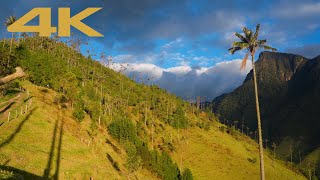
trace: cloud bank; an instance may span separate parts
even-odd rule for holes
[[[139,63],[125,63],[127,64],[116,63],[110,66],[110,68],[128,75],[129,77],[133,78],[138,82],[142,82],[150,84],[153,83],[158,85],[162,88],[166,89],[170,92],[182,97],[185,99],[194,99],[198,96],[205,96],[207,100],[211,100],[217,96],[233,90],[240,85],[241,85],[247,74],[251,69],[251,65],[248,64],[245,70],[240,71],[239,67],[241,63],[241,59],[234,59],[236,60],[220,62],[213,66],[206,68],[207,67],[189,66],[180,66],[168,68],[162,68],[153,64]]]

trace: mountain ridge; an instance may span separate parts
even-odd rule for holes
[[[320,55],[312,59],[305,58],[299,55],[283,53],[263,52],[259,55],[259,59],[255,62],[257,73],[257,77],[262,123],[263,137],[277,144],[281,144],[288,136],[294,139],[297,143],[291,143],[294,149],[294,161],[298,163],[298,151],[306,155],[316,149],[320,146],[320,140],[316,137],[320,137],[319,129],[320,127],[320,121],[318,121],[319,113],[317,109],[320,105]],[[232,92],[217,98],[213,100],[214,112],[218,113],[221,117],[230,121],[237,121],[242,122],[251,129],[256,129],[256,117],[254,96],[252,70],[248,74],[242,85],[237,88]],[[288,151],[281,154],[287,154],[284,158],[288,157]]]

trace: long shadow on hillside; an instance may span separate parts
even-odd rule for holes
[[[13,134],[8,137],[10,138],[8,138],[3,142],[0,144],[0,148],[4,147],[5,146],[11,142],[21,130],[26,121],[29,120],[30,117],[37,108],[38,107],[31,109],[27,115],[22,121],[17,128]]]
[[[33,98],[35,96],[30,96],[22,102],[24,102],[24,103]]]
[[[58,152],[56,164],[56,169],[54,177],[54,180],[58,180],[60,167],[61,153],[62,146],[63,130],[64,121],[62,118],[61,122],[62,120],[60,127],[60,135],[59,139]]]
[[[54,155],[56,143],[56,138],[58,138],[57,136],[59,136],[59,141],[57,152],[56,166],[55,167],[56,169],[52,179],[57,180],[58,180],[60,167],[61,153],[62,146],[63,132],[64,121],[63,118],[58,118],[55,123],[54,132],[52,138],[51,148],[50,150],[48,162],[45,170],[44,171],[43,178],[46,179],[50,179],[50,172],[52,168],[52,166]],[[59,121],[61,121],[60,126],[60,133],[61,134],[57,135]],[[64,114],[63,115],[64,117]]]
[[[43,178],[48,179],[49,179],[50,171],[52,167],[52,162],[54,154],[54,149],[56,141],[56,136],[58,128],[58,124],[59,120],[56,120],[54,129],[54,133],[53,133],[51,145],[49,157],[47,165],[44,171]]]
[[[4,113],[6,111],[11,108],[14,103],[15,105],[15,102],[11,102],[11,103],[4,108],[5,109],[0,110],[0,114]]]
[[[39,176],[22,170],[12,167],[8,166],[4,166],[0,165],[0,169],[3,170],[9,171],[14,173],[16,175],[11,179],[23,179],[38,180],[43,179],[43,178]]]

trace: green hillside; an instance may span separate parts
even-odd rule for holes
[[[27,77],[3,86],[0,102],[0,179],[18,179],[23,176],[28,179],[87,179],[91,177],[95,179],[193,179],[240,179],[259,179],[258,145],[248,137],[230,127],[226,127],[219,123],[219,119],[207,109],[202,111],[160,88],[136,83],[123,75],[103,66],[98,62],[83,56],[77,51],[80,42],[76,40],[70,41],[69,46],[54,39],[35,37],[29,37],[14,43],[13,52],[9,53],[9,44],[0,45],[1,77],[10,74],[16,66],[20,66],[27,73]],[[295,168],[285,164],[279,160],[273,161],[273,156],[266,152],[266,175],[268,179],[306,179]]]

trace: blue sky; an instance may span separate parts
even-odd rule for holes
[[[239,72],[238,64],[244,53],[240,53],[232,56],[227,51],[231,44],[235,39],[234,32],[241,32],[242,27],[246,26],[253,29],[257,23],[261,23],[261,39],[267,39],[269,44],[277,48],[281,52],[297,53],[312,58],[320,54],[320,1],[304,0],[286,0],[282,1],[268,0],[227,0],[223,1],[205,0],[87,0],[68,1],[56,0],[12,0],[2,4],[0,15],[0,21],[4,23],[5,17],[14,14],[19,17],[35,7],[52,7],[53,16],[56,17],[57,7],[71,7],[73,15],[88,7],[103,7],[103,10],[83,21],[104,34],[104,38],[90,38],[83,36],[83,40],[89,42],[91,53],[96,55],[97,60],[101,52],[111,56],[117,64],[130,64],[131,70],[128,74],[141,72],[144,77],[154,76],[155,83],[183,97],[202,95],[212,98],[223,93],[230,91],[241,84],[250,67],[243,72]],[[1,37],[9,37],[5,27],[1,24]],[[53,18],[53,25],[56,25],[56,18]],[[84,55],[87,47],[82,47]],[[164,85],[170,81],[172,85]],[[74,32],[81,34],[76,29]],[[194,86],[188,90],[188,86]]]

